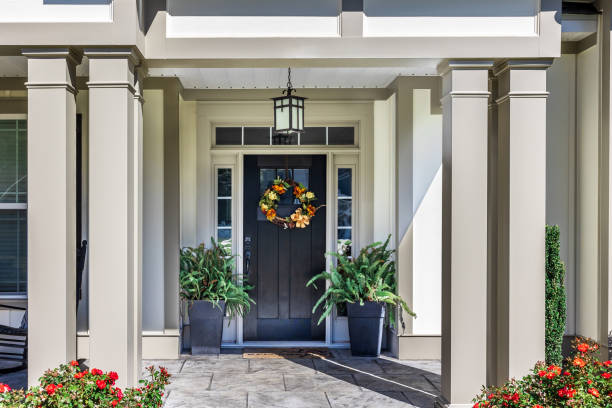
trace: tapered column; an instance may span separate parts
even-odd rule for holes
[[[28,57],[28,178],[28,350],[28,384],[35,384],[45,370],[76,358],[76,118],[76,74],[75,69],[81,60],[81,55],[70,49],[36,50],[23,50],[23,54]]]
[[[512,377],[522,377],[538,361],[544,359],[545,341],[545,257],[546,169],[546,69],[553,60],[539,61],[507,61],[496,65],[494,72],[498,79],[498,164],[497,285],[497,332],[498,336],[497,353],[497,383]]]
[[[492,63],[482,62],[448,61],[440,67],[443,79],[443,173],[442,272],[442,402],[454,406],[468,404],[486,382],[487,316],[487,203],[488,73]]]
[[[135,150],[135,139],[139,139],[139,119],[135,117],[135,86],[134,69],[137,59],[132,50],[103,50],[91,49],[84,52],[89,59],[90,79],[89,86],[90,132],[90,265],[90,358],[92,367],[119,372],[121,386],[136,385],[139,374],[138,352],[141,335],[138,320],[139,294],[138,270],[140,263],[134,258],[139,256],[138,241],[138,215],[139,177],[136,173],[139,169],[138,159],[140,152]]]

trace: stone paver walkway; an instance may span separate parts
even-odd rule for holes
[[[254,408],[259,407],[274,408],[335,408],[410,407],[431,408],[435,399],[440,393],[440,361],[401,361],[385,356],[378,358],[352,358],[348,350],[333,350],[333,358],[325,360],[313,359],[244,359],[241,354],[229,354],[198,356],[183,355],[179,360],[167,360],[145,361],[145,365],[164,365],[172,375],[172,384],[168,387],[165,408],[191,407],[206,408]]]

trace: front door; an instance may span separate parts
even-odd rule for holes
[[[296,156],[246,155],[244,161],[244,270],[248,275],[248,282],[255,287],[250,294],[256,303],[244,320],[243,339],[249,341],[325,341],[325,324],[317,325],[320,313],[313,315],[312,308],[324,289],[319,283],[318,290],[305,286],[311,277],[325,269],[326,214],[325,207],[321,208],[305,229],[285,229],[269,222],[258,206],[259,199],[275,178],[286,178],[288,173],[294,180],[303,184],[318,197],[317,205],[326,204],[326,156]],[[288,190],[282,197],[277,213],[283,217],[291,214],[297,207],[292,192]]]

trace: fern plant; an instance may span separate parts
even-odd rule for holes
[[[332,311],[335,305],[346,303],[358,303],[363,306],[364,301],[384,303],[400,310],[400,319],[402,310],[411,316],[416,317],[415,313],[411,310],[403,299],[397,294],[396,265],[392,257],[395,251],[387,248],[391,237],[390,235],[384,243],[376,242],[362,249],[358,255],[353,259],[342,253],[328,253],[327,255],[335,257],[337,261],[335,266],[331,266],[329,272],[325,271],[313,277],[307,284],[316,287],[316,280],[330,281],[329,287],[313,307],[313,313],[322,305],[323,312],[318,322],[319,325]],[[389,316],[389,322],[391,326],[395,326],[395,313],[391,312]]]
[[[244,316],[250,311],[251,303],[255,303],[248,294],[253,287],[245,283],[243,279],[234,274],[236,255],[229,255],[227,249],[219,246],[215,240],[211,238],[212,244],[210,248],[206,248],[203,242],[197,248],[185,247],[180,250],[180,272],[179,276],[180,296],[187,301],[205,300],[220,308],[219,302],[224,300],[229,317]]]

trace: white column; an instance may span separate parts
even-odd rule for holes
[[[495,66],[494,72],[498,80],[498,186],[497,313],[498,357],[497,364],[498,382],[514,377],[522,377],[538,361],[544,359],[545,340],[545,231],[546,217],[546,69],[553,60],[536,61],[506,61]]]
[[[598,39],[601,49],[601,94],[600,121],[601,125],[599,167],[600,176],[599,191],[599,218],[600,222],[599,241],[599,294],[598,339],[602,347],[603,358],[608,359],[608,349],[607,351],[608,338],[612,336],[612,240],[609,236],[612,232],[612,205],[610,204],[612,187],[612,144],[609,139],[612,134],[612,6],[609,1],[598,0],[597,5],[603,11],[601,19],[600,37]]]
[[[488,70],[493,64],[489,62],[448,61],[439,67],[443,78],[443,159],[442,282],[442,398],[439,405],[461,406],[468,404],[486,382],[487,316],[487,180],[488,96]]]
[[[137,384],[140,371],[138,353],[141,336],[138,310],[140,301],[138,294],[140,262],[135,259],[139,256],[137,223],[139,218],[134,210],[139,207],[140,176],[135,174],[141,164],[135,162],[140,155],[140,148],[135,152],[135,139],[140,139],[135,126],[140,127],[139,118],[135,118],[135,89],[134,69],[137,59],[132,49],[86,49],[85,54],[89,57],[90,123],[90,263],[90,356],[91,366],[106,370],[113,370],[119,373],[121,386],[131,386]]]
[[[134,312],[135,332],[138,334],[133,338],[134,346],[134,352],[132,358],[132,363],[136,368],[140,367],[142,356],[142,291],[143,255],[143,175],[143,165],[144,161],[143,156],[144,129],[143,112],[143,102],[144,104],[142,84],[145,74],[145,69],[136,69],[134,83],[135,90],[133,99],[134,105],[134,142],[133,146],[134,158],[133,174],[134,184],[134,205],[133,209],[134,229]],[[141,370],[137,370],[137,375],[140,375]]]
[[[76,93],[76,66],[81,62],[81,55],[70,49],[25,49],[22,54],[28,57],[28,158],[28,317],[29,321],[28,352],[28,384],[35,384],[45,370],[76,358]]]

